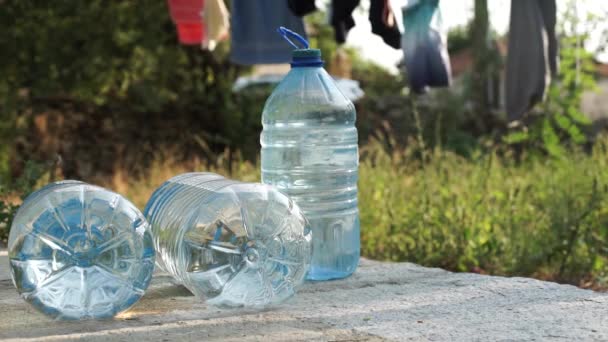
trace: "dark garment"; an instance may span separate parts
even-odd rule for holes
[[[352,14],[354,10],[359,4],[359,0],[332,0],[331,5],[331,18],[330,22],[334,29],[335,39],[339,44],[345,43],[348,32],[355,24]]]
[[[425,91],[427,87],[442,87],[449,86],[451,82],[451,71],[449,57],[447,51],[447,45],[441,34],[435,29],[431,27],[431,23],[438,9],[438,4],[439,0],[420,0],[414,4],[403,9],[404,32],[401,44],[404,51],[404,62],[406,69],[406,73],[409,85],[412,90],[417,93],[421,93]]]
[[[299,17],[301,17],[316,11],[315,0],[288,0],[288,5],[293,14]]]
[[[556,33],[556,0],[541,0],[538,2],[543,18],[544,25],[547,35],[547,44],[548,42],[547,51],[547,56],[551,73],[553,76],[557,74],[558,68],[558,43]]]
[[[373,33],[381,36],[384,42],[395,49],[399,49],[401,46],[401,33],[399,30],[395,16],[390,5],[389,0],[371,0],[369,15],[369,19],[371,23]]]
[[[265,0],[233,0],[231,10],[231,60],[236,63],[245,65],[287,63],[291,62],[293,49],[277,31],[278,27],[283,26],[292,30],[305,37],[306,37],[302,18],[295,16],[288,7],[287,1]]]
[[[551,81],[551,74],[557,73],[557,40],[555,35],[556,13],[556,0],[511,0],[511,9],[507,60],[506,71],[506,110],[510,121],[519,120],[527,113],[530,108],[543,99],[546,89]]]

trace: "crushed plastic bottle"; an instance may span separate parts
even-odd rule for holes
[[[58,319],[94,319],[111,317],[129,308],[143,295],[149,284],[153,273],[155,252],[148,224],[139,210],[122,196],[99,187],[76,181],[64,181],[50,184],[28,196],[14,218],[9,237],[8,247],[12,279],[21,296],[41,312]]]
[[[151,225],[157,254],[157,265],[198,297],[206,299],[208,304],[231,307],[262,307],[280,302],[293,295],[304,280],[310,264],[311,254],[311,234],[305,218],[298,207],[286,196],[269,185],[234,181],[212,173],[187,173],[169,179],[152,194],[144,212]]]
[[[319,50],[309,49],[306,40],[285,28],[280,28],[280,32],[294,47],[299,48],[289,38],[297,39],[305,48],[293,50],[292,68],[266,101],[262,117],[263,131],[261,135],[261,154],[262,182],[273,185],[293,199],[300,207],[311,224],[313,236],[313,257],[308,279],[321,280],[347,277],[354,272],[358,264],[360,251],[359,228],[359,214],[357,202],[358,160],[358,137],[355,125],[356,115],[354,105],[342,94],[324,69]]]

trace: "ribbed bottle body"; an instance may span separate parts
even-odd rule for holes
[[[358,138],[355,126],[356,115],[354,106],[336,87],[331,78],[322,68],[316,67],[293,68],[268,100],[263,113],[263,131],[261,137],[261,149],[262,183],[273,185],[292,198],[301,208],[310,223],[313,234],[313,259],[308,278],[315,280],[342,278],[352,274],[357,266],[360,252],[359,231],[359,216],[357,198],[358,160]]]
[[[187,173],[170,179],[158,188],[151,197],[145,209],[145,214],[151,224],[159,266],[199,297],[204,298],[211,304],[222,306],[263,306],[281,301],[291,296],[302,282],[310,264],[311,252],[310,232],[305,219],[297,206],[274,188],[261,184],[237,182],[212,173]]]

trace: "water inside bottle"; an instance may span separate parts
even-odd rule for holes
[[[154,251],[148,225],[143,216],[132,204],[113,192],[79,182],[62,182],[43,189],[27,198],[14,219],[9,240],[9,255],[13,281],[21,296],[45,314],[62,319],[108,318],[132,306],[143,294],[150,282],[154,266]]]

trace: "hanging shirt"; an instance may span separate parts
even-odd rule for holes
[[[417,93],[424,92],[427,87],[442,87],[449,86],[451,82],[451,70],[445,37],[439,32],[438,13],[438,6],[439,0],[416,0],[410,2],[403,9],[404,32],[401,43],[404,53],[404,61],[410,88]]]
[[[372,28],[372,32],[382,37],[383,41],[390,46],[396,49],[401,48],[401,33],[398,27],[396,19],[391,7],[389,0],[371,0],[369,14],[369,18]]]
[[[546,88],[550,82],[552,74],[557,73],[557,40],[555,35],[556,13],[556,0],[511,0],[511,7],[507,62],[506,67],[506,108],[509,121],[520,120],[532,106],[543,99]]]
[[[203,26],[205,27],[205,34],[202,40],[201,46],[203,49],[214,50],[217,43],[222,40],[226,39],[228,37],[230,24],[229,21],[229,14],[223,0],[205,0],[202,15]]]
[[[304,16],[313,12],[317,9],[315,4],[315,0],[288,0],[288,5],[293,14],[299,17],[300,17]]]
[[[206,34],[201,19],[201,15],[204,5],[204,0],[168,0],[170,15],[172,20],[176,25],[179,41],[181,44],[188,45],[196,45],[201,44]]]
[[[276,30],[281,26],[288,28],[305,37],[305,33],[303,20],[292,13],[288,6],[287,1],[265,0],[232,0],[231,29],[231,60],[236,63],[246,65],[287,63],[291,61],[293,48],[286,42]]]
[[[334,30],[335,39],[337,43],[341,44],[345,43],[348,32],[355,24],[352,14],[354,10],[359,4],[359,0],[332,0],[330,10],[330,23]]]

